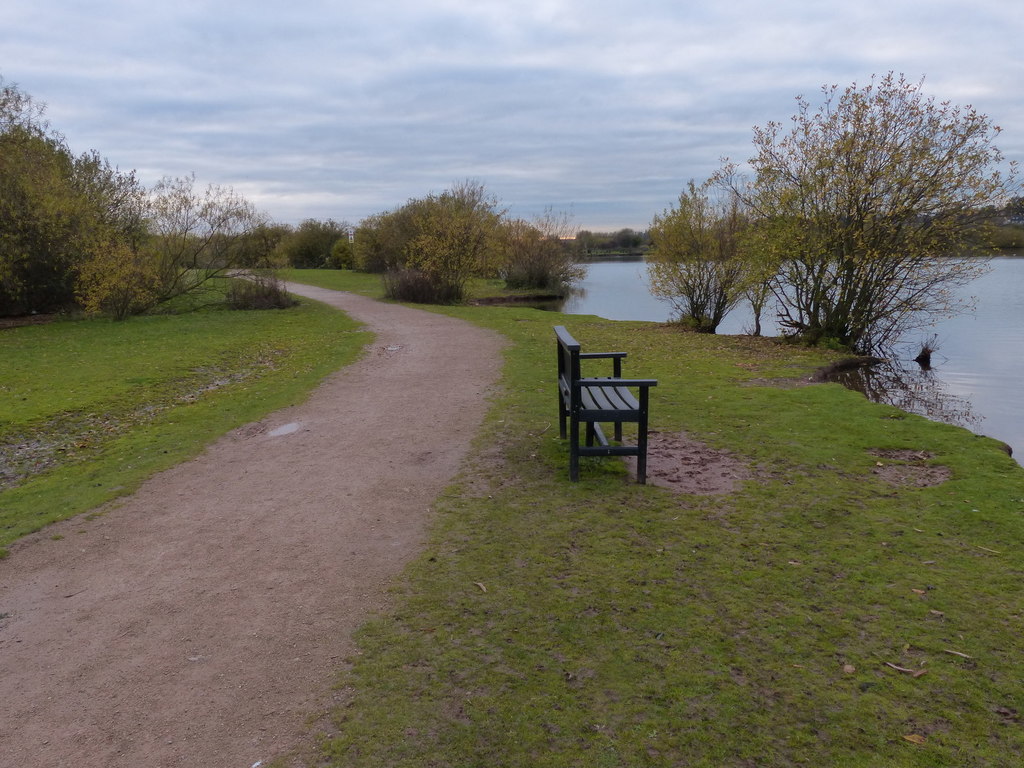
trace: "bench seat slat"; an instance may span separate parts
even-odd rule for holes
[[[590,387],[583,386],[581,390],[581,408],[585,411],[636,412],[641,408],[639,402],[627,388],[623,387],[606,388]]]

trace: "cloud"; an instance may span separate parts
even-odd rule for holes
[[[355,220],[468,177],[482,180],[520,216],[551,206],[575,211],[578,223],[592,229],[647,226],[652,216],[674,200],[688,179],[706,177],[725,155],[743,161],[751,152],[751,127],[792,115],[795,95],[815,97],[821,84],[865,82],[873,73],[904,72],[912,79],[927,75],[926,90],[939,98],[972,103],[1006,128],[999,144],[1013,158],[1024,152],[1023,68],[1015,47],[1024,26],[1013,5],[992,0],[973,4],[873,0],[837,6],[792,0],[695,4],[641,0],[634,3],[531,0],[513,5],[495,0],[382,0],[373,4],[193,2],[145,5],[125,0],[99,0],[87,6],[47,0],[9,0],[0,11],[0,74],[48,104],[50,117],[76,150],[94,148],[123,168],[136,168],[144,182],[195,171],[198,179],[235,186],[276,219],[294,222],[306,217]]]

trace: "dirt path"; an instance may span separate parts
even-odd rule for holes
[[[484,414],[488,390],[499,376],[499,336],[446,317],[296,284],[289,289],[344,309],[378,334],[371,354],[328,378],[304,405],[284,410],[225,436],[198,458],[152,478],[134,495],[98,518],[69,520],[15,545],[0,570],[0,662],[0,767],[71,766],[82,768],[188,766],[251,768],[301,743],[305,718],[329,705],[333,674],[352,650],[351,631],[386,603],[385,587],[422,545],[433,499],[454,475]]]

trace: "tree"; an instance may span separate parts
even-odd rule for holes
[[[75,193],[70,182],[74,162],[61,142],[32,127],[11,124],[0,136],[0,300],[4,314],[53,311],[73,301],[73,268],[76,256],[76,233],[82,229],[81,219],[85,212],[84,200]]]
[[[557,292],[561,294],[573,283],[581,280],[586,271],[576,264],[576,254],[570,240],[575,233],[569,216],[547,209],[544,214],[535,218],[532,223],[518,219],[503,222],[501,232],[504,263],[501,273],[509,288],[522,288]]]
[[[338,223],[331,219],[324,221],[313,219],[305,219],[295,231],[283,238],[279,246],[280,253],[289,264],[296,268],[322,268],[330,266],[333,246],[347,234],[348,223]]]
[[[330,255],[326,266],[336,269],[352,269],[354,265],[354,251],[353,244],[350,240],[347,231],[344,236],[336,240],[331,249]]]
[[[75,302],[82,265],[100,256],[104,250],[136,247],[145,233],[141,212],[142,190],[133,174],[123,174],[93,151],[75,157],[62,138],[42,119],[43,107],[11,85],[0,87],[0,302],[3,313],[47,312],[65,308]]]
[[[623,228],[610,237],[610,247],[626,250],[631,250],[640,248],[644,243],[645,238],[643,234],[637,232],[630,228]]]
[[[143,310],[152,304],[158,288],[157,275],[153,261],[145,247],[149,240],[146,219],[146,193],[133,173],[124,173],[113,167],[93,150],[77,158],[75,162],[74,186],[92,205],[92,215],[80,237],[79,244],[81,251],[76,267],[75,296],[88,313],[106,313],[119,320]]]
[[[576,236],[576,246],[583,256],[589,255],[596,252],[613,253],[628,253],[639,254],[643,252],[650,243],[649,232],[637,232],[629,228],[625,228],[614,232],[592,232],[588,230],[580,230]]]
[[[413,222],[416,234],[407,248],[404,267],[421,273],[433,288],[437,302],[459,301],[463,298],[466,284],[470,278],[496,272],[498,267],[496,255],[496,234],[501,215],[496,198],[489,194],[482,183],[470,179],[456,184],[441,194],[428,196],[414,211]]]
[[[353,254],[355,268],[361,271],[373,273],[382,273],[402,269],[405,263],[405,256],[410,244],[417,234],[415,221],[417,209],[423,205],[422,200],[411,200],[403,206],[395,210],[374,214],[362,220],[356,230]]]
[[[59,135],[52,133],[43,118],[44,107],[12,84],[6,84],[0,78],[0,314],[54,311],[73,301],[73,274],[75,233],[80,230],[80,220],[85,211],[84,201],[72,186],[73,158]]]
[[[284,261],[278,250],[279,244],[294,231],[287,224],[276,224],[267,222],[258,224],[244,237],[237,242],[232,259],[238,267],[259,269],[264,268],[274,268],[284,266]]]
[[[862,87],[824,87],[824,102],[816,109],[801,96],[789,131],[776,122],[755,130],[754,180],[748,186],[734,186],[758,221],[758,257],[779,267],[772,284],[783,328],[812,343],[830,339],[864,353],[883,347],[904,332],[958,310],[953,291],[985,270],[984,260],[957,257],[970,236],[993,207],[1001,207],[1016,179],[1015,166],[1005,176],[993,168],[1004,158],[992,142],[1000,130],[983,114],[924,96],[921,85],[889,74]]]
[[[48,126],[44,121],[45,105],[35,101],[15,84],[11,83],[5,83],[4,78],[0,75],[0,133],[4,133],[14,127],[28,128],[45,133]]]
[[[148,253],[133,249],[124,242],[111,239],[97,248],[94,256],[83,263],[79,269],[76,285],[76,295],[86,312],[106,314],[116,320],[121,320],[150,308],[156,302],[161,286],[155,263]]]
[[[262,220],[248,202],[228,188],[209,186],[202,192],[195,190],[194,178],[164,179],[148,194],[132,173],[120,172],[94,150],[75,157],[62,137],[43,120],[44,107],[0,77],[0,314],[55,311],[78,302],[89,311],[104,312],[120,318],[204,285],[207,280],[240,263],[251,266],[263,265],[257,242],[248,236]]]
[[[150,245],[159,281],[156,302],[164,302],[184,294],[198,291],[212,279],[221,276],[237,265],[238,248],[265,220],[247,200],[230,188],[211,184],[201,191],[196,189],[194,176],[162,179],[150,193],[147,218],[151,237]]]
[[[708,181],[698,186],[691,180],[686,191],[680,194],[677,205],[654,218],[650,231],[653,252],[649,260],[649,276],[652,294],[666,301],[675,309],[683,323],[699,332],[714,333],[728,312],[738,304],[750,283],[750,263],[741,258],[739,251],[740,238],[746,222],[739,196],[726,190],[717,190],[714,182]]]
[[[92,309],[107,303],[109,297],[98,264],[112,266],[111,257],[135,259],[147,233],[144,218],[144,192],[133,173],[122,173],[93,151],[75,157],[60,134],[54,132],[42,118],[45,109],[12,85],[0,86],[0,299],[4,313],[47,312],[67,307],[79,299]],[[104,278],[123,289],[126,271],[119,269]]]

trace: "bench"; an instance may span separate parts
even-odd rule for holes
[[[626,357],[625,352],[605,353],[582,353],[580,345],[563,326],[555,326],[554,330],[557,338],[560,436],[570,441],[570,480],[579,481],[579,456],[637,456],[636,474],[638,483],[646,484],[646,464],[648,421],[648,389],[658,384],[654,379],[622,379],[622,359]],[[583,378],[581,374],[581,359],[612,359],[612,377],[598,378]],[[638,430],[636,445],[622,445],[622,423],[637,423]],[[601,423],[612,423],[614,427],[614,439],[618,444],[611,444],[600,427]],[[581,446],[580,435],[580,423],[585,425],[585,442]]]

